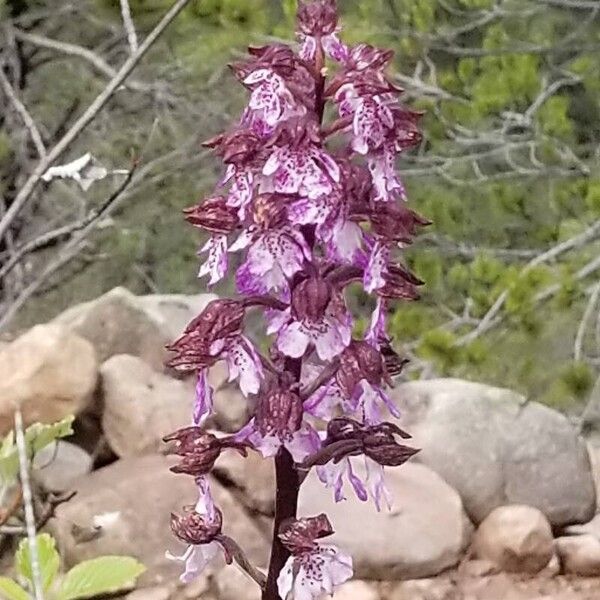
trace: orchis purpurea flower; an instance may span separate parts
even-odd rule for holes
[[[189,546],[182,555],[178,556],[167,553],[167,558],[185,563],[184,571],[180,578],[183,583],[189,583],[202,573],[210,562],[212,562],[222,551],[228,563],[232,561],[219,539],[223,520],[223,516],[214,503],[208,481],[204,478],[199,478],[198,483],[199,496],[195,507],[184,507],[185,515],[171,515],[171,528],[175,536]]]
[[[334,589],[351,578],[353,574],[352,558],[332,545],[321,543],[317,541],[334,533],[327,516],[323,514],[315,517],[284,522],[280,528],[279,538],[291,554],[279,575],[277,583],[280,597],[284,600],[311,600],[333,594]]]
[[[295,392],[279,387],[275,387],[259,398],[255,416],[236,436],[237,441],[249,443],[266,458],[275,456],[281,447],[285,447],[289,452],[296,463],[300,463],[308,456],[316,451],[320,446],[320,439],[318,433],[309,423],[304,421],[304,410],[302,400]]]
[[[295,515],[300,484],[312,468],[340,502],[348,483],[361,500],[373,499],[377,508],[392,504],[383,471],[402,465],[417,452],[400,441],[408,436],[391,421],[401,415],[388,392],[406,362],[393,350],[385,319],[396,301],[416,300],[421,282],[405,265],[401,253],[428,221],[406,206],[406,191],[396,169],[397,158],[420,141],[419,114],[404,105],[389,75],[394,53],[365,44],[354,46],[343,43],[335,0],[298,0],[298,49],[279,42],[249,49],[248,58],[231,66],[235,76],[248,93],[247,106],[234,126],[204,143],[223,161],[222,175],[210,197],[185,211],[185,219],[203,234],[201,277],[216,285],[235,266],[236,299],[213,300],[170,347],[172,368],[198,377],[192,425],[165,438],[180,461],[172,470],[195,478],[201,491],[196,509],[172,520],[176,535],[188,542],[185,579],[193,577],[221,549],[234,558],[262,588],[262,600],[317,600],[353,575],[351,558],[319,540],[332,532],[326,517],[285,520]],[[276,533],[267,577],[252,567],[234,541],[220,533],[222,515],[214,506],[208,485],[213,466],[225,450],[259,453],[263,458],[274,458],[277,478],[274,523]],[[227,364],[230,381],[237,380],[248,405],[248,421],[239,431],[227,436],[203,430],[216,404],[207,373],[220,360]],[[371,298],[362,303],[374,307],[366,333],[358,338],[349,304],[350,286],[360,287]],[[264,319],[251,319],[254,331],[266,324],[266,335],[250,336],[246,315],[258,309]]]

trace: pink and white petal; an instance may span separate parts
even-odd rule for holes
[[[266,311],[265,315],[267,322],[267,328],[266,332],[268,336],[278,332],[289,322],[290,318],[290,310],[288,309],[281,311],[273,309]]]
[[[331,34],[323,37],[322,41],[325,52],[334,60],[341,63],[348,61],[350,54],[349,48],[341,42],[336,33]]]
[[[291,358],[299,358],[304,355],[310,342],[310,338],[302,324],[296,321],[293,321],[281,329],[277,341],[277,346],[280,351]]]
[[[381,512],[382,506],[382,500],[384,500],[389,510],[391,510],[392,504],[392,497],[385,483],[383,466],[377,463],[373,460],[365,456],[365,463],[367,471],[367,483],[372,497],[375,503],[377,510]]]
[[[349,221],[340,221],[333,230],[333,245],[337,257],[343,261],[349,263],[355,262],[357,252],[362,248],[363,236],[362,228],[356,223]]]
[[[304,410],[308,413],[318,418],[329,420],[333,419],[336,415],[336,409],[340,406],[344,405],[345,400],[339,386],[332,382],[323,386],[309,397],[304,403]]]
[[[246,248],[251,244],[254,237],[255,233],[253,228],[248,228],[242,232],[230,247],[229,250],[231,252],[236,252],[242,250]]]
[[[281,158],[282,151],[278,148],[273,151],[269,158],[264,165],[262,173],[266,176],[270,176],[275,174],[279,168],[282,162],[282,156]]]
[[[312,150],[312,157],[325,173],[329,175],[334,182],[339,183],[341,176],[341,172],[338,163],[334,160],[332,156],[325,151],[316,148]]]
[[[321,441],[317,432],[309,425],[304,425],[301,429],[293,434],[291,440],[285,442],[285,446],[292,456],[295,463],[302,463],[306,458],[319,450],[321,446]]]
[[[333,489],[335,502],[340,502],[346,499],[343,489],[343,478],[347,471],[349,460],[348,458],[344,458],[336,464],[336,463],[331,462],[326,465],[316,467],[317,475],[321,482],[325,484],[326,488]]]
[[[365,340],[375,347],[379,349],[380,340],[388,339],[385,324],[385,302],[380,298],[376,302],[376,307],[372,315],[370,326],[365,336]]]
[[[363,283],[366,291],[371,293],[378,289],[382,288],[385,284],[385,280],[384,276],[387,271],[391,252],[389,246],[377,241],[372,248],[367,266],[364,272]]]
[[[368,493],[366,488],[364,484],[360,478],[355,473],[352,467],[352,461],[348,459],[348,479],[353,488],[356,495],[360,501],[365,502],[368,500]]]
[[[292,590],[294,581],[294,557],[290,555],[279,574],[277,581],[279,595],[283,600],[287,600],[288,596]]]
[[[263,436],[262,437],[259,433],[258,437],[253,445],[258,452],[260,452],[263,458],[270,458],[274,457],[282,446],[282,442],[278,437],[273,435]]]
[[[390,413],[392,415],[397,418],[400,418],[401,412],[392,399],[380,388],[377,392],[379,396],[382,403],[386,406]]]
[[[244,83],[248,85],[253,85],[262,81],[266,80],[271,76],[272,72],[267,69],[259,69],[254,71],[243,80],[243,84]]]
[[[224,277],[227,271],[228,262],[227,253],[227,235],[214,235],[201,250],[199,253],[208,252],[207,259],[200,269],[198,276],[200,278],[209,275],[209,285],[214,285]]]
[[[195,400],[193,414],[193,421],[194,425],[202,425],[209,415],[213,413],[214,399],[214,392],[208,381],[207,369],[204,369],[199,372],[195,392]]]
[[[239,378],[239,386],[244,396],[258,393],[260,388],[261,380],[264,376],[261,362],[254,349],[250,341],[241,336],[230,344],[227,350],[227,363],[229,371],[229,382]]]
[[[354,572],[353,569],[353,561],[351,556],[341,551],[334,546],[330,545],[322,545],[321,547],[322,551],[326,552],[331,556],[331,560],[328,563],[328,570],[329,576],[334,586],[339,586],[352,578]]]

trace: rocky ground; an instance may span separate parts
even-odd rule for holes
[[[342,600],[515,600],[600,598],[600,517],[596,518],[597,449],[583,439],[563,415],[508,391],[458,380],[433,380],[400,384],[393,393],[404,415],[398,424],[415,435],[415,445],[423,449],[415,461],[389,472],[388,483],[394,497],[394,509],[377,514],[372,507],[351,498],[339,505],[315,478],[309,477],[301,491],[300,513],[328,512],[336,531],[335,540],[354,556],[357,580],[345,585],[336,597]],[[95,301],[72,308],[53,321],[0,344],[0,434],[10,430],[14,403],[21,404],[26,421],[53,421],[71,413],[77,415],[75,436],[37,459],[34,475],[41,492],[74,490],[78,494],[59,507],[47,526],[56,538],[67,566],[101,554],[128,554],[137,557],[149,568],[129,600],[259,600],[254,585],[233,567],[218,565],[193,585],[183,589],[177,582],[179,566],[165,558],[165,550],[182,551],[169,532],[169,514],[194,501],[195,489],[187,477],[170,474],[171,459],[164,456],[163,436],[189,423],[194,383],[164,369],[165,344],[173,339],[212,297],[154,296],[136,297],[118,288]],[[213,491],[225,517],[224,532],[239,541],[255,565],[266,566],[273,508],[271,464],[254,455],[245,460],[233,454],[222,456],[214,472]],[[235,388],[228,385],[222,369],[210,373],[217,390],[217,415],[210,425],[216,431],[234,431],[247,421],[247,405]]]

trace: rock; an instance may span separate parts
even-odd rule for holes
[[[104,401],[102,424],[108,443],[116,454],[120,457],[154,453],[165,447],[162,437],[190,424],[194,398],[193,380],[183,381],[174,379],[156,371],[139,357],[125,355],[119,355],[111,358],[101,366],[101,385]]]
[[[491,561],[503,571],[512,572],[537,573],[547,566],[553,555],[553,539],[551,527],[545,516],[536,508],[520,505],[510,505],[495,509],[481,524],[473,536],[473,551],[476,557]]]
[[[185,328],[206,306],[209,302],[217,298],[215,294],[184,295],[174,294],[170,295],[149,295],[136,297],[137,304],[143,309],[145,313],[155,320],[168,339],[174,340],[181,335]]]
[[[472,559],[474,560],[469,560],[460,565],[459,570],[460,574],[469,577],[482,577],[498,573],[499,571],[498,567],[491,561],[483,559]]]
[[[388,596],[388,600],[463,600],[463,595],[457,595],[456,586],[451,582],[444,579],[421,579],[404,581],[393,588]]]
[[[583,441],[568,420],[558,412],[534,402],[528,402],[521,396],[511,391],[455,379],[408,382],[397,387],[394,395],[402,412],[401,426],[413,434],[415,446],[423,449],[415,459],[432,468],[460,493],[468,514],[475,523],[480,523],[494,508],[507,504],[523,504],[539,508],[555,526],[588,521],[595,512],[596,499],[589,458]]]
[[[33,476],[37,482],[43,486],[47,491],[62,492],[70,490],[79,479],[92,471],[93,459],[85,450],[71,443],[60,440],[37,452],[33,461]]]
[[[73,499],[59,507],[49,525],[67,566],[102,555],[119,554],[134,556],[148,568],[140,580],[142,586],[161,585],[178,577],[181,572],[181,565],[165,558],[165,549],[179,555],[186,548],[172,537],[169,524],[171,512],[181,513],[182,506],[193,504],[196,498],[196,489],[191,477],[172,474],[168,469],[171,461],[162,456],[145,456],[120,460],[81,479],[76,488],[77,494]],[[254,523],[226,489],[213,479],[211,488],[216,503],[224,514],[224,533],[232,537],[242,546],[253,563],[260,566],[266,563],[269,547],[266,539]]]
[[[270,516],[274,514],[275,479],[273,461],[263,459],[257,452],[250,452],[246,458],[243,457],[236,452],[224,452],[215,465],[213,475],[216,477],[234,493],[240,502],[250,509],[257,511],[264,515]]]
[[[597,445],[597,440],[593,442],[587,440],[587,448],[591,466],[592,473],[596,494],[596,512],[600,512],[600,446]]]
[[[170,600],[173,591],[168,587],[154,587],[141,590],[135,590],[126,596],[125,600]]]
[[[381,596],[374,585],[360,580],[354,580],[346,583],[336,589],[334,596],[336,600],[379,600]]]
[[[401,467],[386,470],[386,481],[394,500],[392,511],[376,512],[372,503],[362,503],[348,492],[348,501],[336,504],[333,500],[331,490],[325,489],[313,471],[301,487],[299,515],[310,516],[324,512],[329,516],[336,533],[330,539],[353,556],[356,578],[391,580],[432,576],[457,564],[464,549],[468,545],[471,527],[465,515],[459,495],[435,473],[423,465],[408,463]]]
[[[577,535],[581,535],[590,534],[597,538],[600,542],[600,514],[597,514],[592,520],[585,524],[580,524],[567,527],[563,530],[563,533],[568,536]]]
[[[30,330],[0,351],[0,434],[12,429],[15,407],[20,405],[26,425],[36,422],[52,423],[72,414],[79,414],[90,404],[96,386],[98,374],[98,363],[94,349],[90,343],[61,326],[53,325],[39,325]]]
[[[215,579],[219,600],[261,600],[261,595],[260,588],[250,577],[234,566],[230,566],[223,569],[217,573]]]
[[[562,566],[563,572],[576,575],[588,577],[595,577],[600,576],[600,541],[594,536],[590,534],[581,535],[557,538],[555,542],[558,555]]]
[[[548,563],[545,568],[538,573],[538,577],[553,578],[560,574],[561,568],[560,560],[558,556],[555,552]]]
[[[178,337],[187,323],[195,317],[214,296],[204,295],[194,297],[174,296],[152,296],[138,297],[124,288],[116,288],[106,294],[92,301],[72,307],[57,317],[54,322],[64,325],[90,341],[96,349],[100,363],[116,355],[127,354],[139,357],[158,370],[162,370],[168,357],[165,345]]]

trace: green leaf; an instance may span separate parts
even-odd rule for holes
[[[25,439],[28,457],[31,459],[35,454],[48,445],[58,439],[66,437],[73,433],[72,425],[74,418],[72,415],[54,424],[46,424],[36,423],[27,428],[25,432]],[[14,433],[10,432],[3,440],[0,449],[0,478],[5,482],[9,482],[15,479],[19,470],[19,464],[18,451],[14,441]]]
[[[136,560],[130,557],[118,556],[106,556],[82,562],[67,573],[58,592],[57,600],[73,600],[93,597],[102,594],[106,594],[132,587],[139,576],[145,571],[145,567]]]
[[[45,591],[49,589],[55,579],[60,567],[60,558],[56,548],[55,540],[48,534],[43,534],[36,536],[41,575],[42,586]],[[20,543],[17,551],[15,555],[15,568],[20,575],[32,583],[33,580],[29,542],[25,537]]]
[[[0,577],[0,597],[3,600],[31,600],[29,594],[14,581],[5,577]]]

